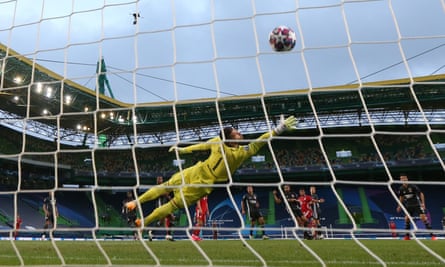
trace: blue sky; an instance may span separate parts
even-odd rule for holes
[[[95,87],[95,72],[97,60],[103,55],[108,67],[108,76],[115,98],[125,103],[139,103],[221,97],[250,94],[264,94],[278,91],[321,87],[346,84],[359,81],[365,82],[445,73],[445,2],[440,0],[410,0],[340,1],[302,0],[298,1],[240,0],[148,0],[138,1],[24,0],[8,1],[0,0],[0,42],[55,72],[91,89]],[[268,43],[268,33],[277,25],[287,25],[295,30],[298,38],[296,47],[290,52],[282,53],[273,52]],[[142,16],[135,26],[131,14],[137,12]]]

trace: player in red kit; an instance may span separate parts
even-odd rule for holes
[[[17,239],[18,234],[18,230],[20,229],[22,221],[21,217],[18,215],[17,215],[15,228],[14,235],[14,239]]]
[[[397,237],[396,225],[394,221],[392,219],[389,223],[389,228],[391,229],[391,233],[392,237],[395,237],[393,238]]]
[[[205,225],[207,218],[209,214],[208,203],[208,198],[209,197],[205,196],[199,200],[196,204],[195,212],[195,216],[196,224],[194,229],[192,233],[192,240],[196,241],[200,241],[203,239],[200,237],[201,227]]]
[[[306,189],[301,188],[299,191],[299,196],[298,200],[299,200],[301,206],[301,210],[304,216],[309,220],[312,216],[312,210],[310,206],[312,201],[312,197],[308,195],[306,195],[305,190]]]
[[[302,187],[299,191],[299,195],[298,200],[300,203],[301,211],[306,219],[305,225],[303,226],[307,227],[310,225],[310,221],[312,217],[312,211],[311,206],[312,198],[310,195],[306,195],[305,191]],[[307,239],[312,239],[312,236],[309,231],[305,230],[304,233],[304,238]]]

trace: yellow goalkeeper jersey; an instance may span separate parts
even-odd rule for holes
[[[228,171],[232,174],[237,170],[244,161],[257,153],[266,143],[268,138],[275,135],[274,131],[265,133],[247,145],[241,145],[235,148],[222,144],[220,137],[213,138],[204,143],[200,143],[182,148],[184,153],[189,153],[196,151],[211,150],[210,156],[202,163],[202,170],[204,173],[199,177],[189,177],[193,180],[199,178],[201,183],[210,184],[217,182],[223,182],[227,181],[229,176]],[[224,150],[224,156],[221,151],[222,147]],[[226,162],[227,160],[228,168],[226,166]]]

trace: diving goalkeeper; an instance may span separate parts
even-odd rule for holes
[[[180,154],[191,153],[195,151],[211,150],[209,157],[205,161],[196,163],[195,165],[176,173],[167,181],[159,185],[154,186],[140,196],[135,200],[125,204],[126,209],[130,211],[137,207],[137,201],[141,204],[156,199],[160,196],[173,191],[174,195],[169,202],[153,210],[153,212],[144,218],[144,225],[146,226],[153,222],[157,221],[164,218],[178,209],[195,204],[198,200],[207,195],[213,190],[212,185],[216,182],[225,182],[229,179],[228,170],[232,175],[244,161],[256,154],[271,136],[279,135],[287,130],[296,129],[297,121],[293,115],[284,120],[282,119],[277,127],[273,131],[265,133],[247,145],[240,145],[239,141],[244,139],[242,135],[238,130],[231,127],[225,127],[219,137],[214,137],[206,142],[183,147],[171,146],[169,152],[177,151]],[[143,224],[140,219],[136,219],[135,225],[139,227]],[[221,143],[224,134],[225,139],[224,143]]]

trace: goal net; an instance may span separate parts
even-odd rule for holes
[[[98,1],[11,0],[0,3],[0,245],[5,253],[0,256],[0,265],[208,265],[259,265],[292,266],[296,264],[352,266],[356,265],[423,264],[430,266],[445,264],[445,254],[434,240],[443,238],[445,225],[444,172],[445,130],[445,29],[445,2],[413,0],[345,1],[255,1],[239,0],[209,1],[202,0]],[[187,182],[199,178],[187,168],[201,164],[211,155],[209,150],[180,151],[185,147],[206,143],[220,148],[239,145],[242,154],[262,146],[253,156],[234,167],[224,152],[209,173],[214,173],[218,166],[225,166],[224,178],[211,185]],[[175,195],[141,197],[152,188],[167,188],[177,194],[185,207],[137,227],[134,220],[143,218]],[[275,52],[269,44],[269,33],[280,24],[296,32],[296,45],[289,52]],[[208,209],[200,225],[195,201],[187,202],[188,188],[200,189],[209,188]],[[273,131],[289,116],[297,117],[298,128],[257,140],[262,134]],[[241,132],[244,140],[224,143],[230,133],[221,134],[227,126]],[[167,181],[178,172],[181,183],[157,186],[160,180]],[[139,200],[135,210],[130,211],[123,205],[133,199]]]

